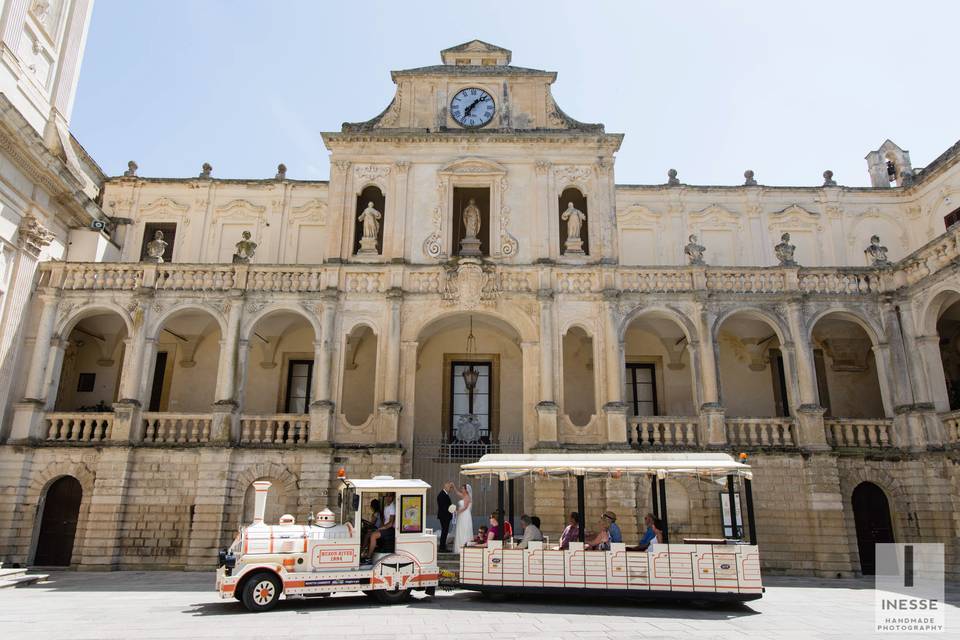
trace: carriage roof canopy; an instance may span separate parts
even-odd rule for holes
[[[478,462],[461,465],[461,474],[469,476],[495,475],[501,479],[510,479],[531,475],[566,476],[608,476],[612,474],[669,476],[674,475],[688,475],[712,477],[734,475],[750,478],[752,474],[748,465],[735,461],[731,455],[720,453],[667,453],[657,454],[635,453],[576,453],[572,454],[486,454]]]

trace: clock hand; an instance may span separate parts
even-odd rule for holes
[[[464,111],[464,115],[470,115],[470,114],[472,110],[480,101],[480,99],[475,99]]]

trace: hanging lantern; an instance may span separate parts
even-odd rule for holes
[[[474,366],[471,364],[468,369],[462,372],[462,376],[466,387],[471,396],[478,382],[479,376],[479,372],[475,370]],[[476,340],[473,333],[472,320],[472,314],[470,317],[470,330],[467,338],[466,349],[466,355],[473,356],[476,352]]]

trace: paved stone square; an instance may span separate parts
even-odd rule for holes
[[[460,638],[483,640],[538,639],[716,638],[720,639],[771,638],[843,639],[904,636],[872,634],[873,596],[871,579],[768,578],[765,598],[748,604],[709,608],[597,598],[560,603],[545,597],[525,597],[494,603],[468,591],[439,592],[435,599],[418,599],[406,605],[384,607],[361,595],[347,595],[315,600],[282,601],[273,612],[249,615],[237,601],[220,601],[213,590],[213,574],[185,572],[55,572],[46,583],[0,591],[0,638],[128,639],[133,638],[239,638],[360,637],[370,640],[401,638],[405,640]],[[948,585],[947,634],[934,637],[949,637],[960,628],[960,584]]]

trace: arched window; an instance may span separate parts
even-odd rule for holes
[[[559,198],[558,214],[560,251],[562,255],[573,255],[589,254],[588,213],[587,198],[578,188],[570,187],[563,190]],[[569,215],[564,219],[565,214],[571,206],[582,214],[575,223]],[[575,229],[579,225],[579,242],[574,238],[568,238],[568,233],[572,224]]]
[[[385,207],[385,196],[377,186],[370,185],[364,188],[356,198],[356,211],[354,223],[355,229],[353,255],[381,255],[383,251],[383,245],[384,223],[386,218]],[[368,241],[364,243],[364,233],[365,221],[360,218],[371,205],[379,216],[378,220],[375,215],[366,223],[369,228],[375,222],[377,231],[375,246]]]

